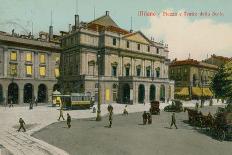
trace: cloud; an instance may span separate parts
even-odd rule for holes
[[[184,59],[188,58],[190,52],[191,58],[201,60],[206,58],[207,54],[209,55],[213,54],[225,56],[232,57],[232,23],[215,22],[212,17],[201,19],[198,18],[193,20],[189,19],[193,17],[173,16],[154,16],[149,18],[150,26],[142,31],[149,36],[153,36],[155,39],[162,38],[169,46],[170,51],[169,56],[171,59],[176,58],[180,59]]]

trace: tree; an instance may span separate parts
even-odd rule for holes
[[[229,99],[227,98],[231,99],[232,97],[232,61],[220,67],[218,71],[215,75],[213,79],[212,80],[211,87],[214,92],[216,98]]]

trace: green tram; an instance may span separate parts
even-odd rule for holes
[[[93,107],[94,102],[92,100],[91,94],[87,93],[71,93],[70,95],[54,94],[53,97],[55,101],[56,99],[60,102],[53,102],[53,106],[60,105],[58,106],[63,106],[64,108],[71,109],[86,109],[91,107],[92,105]]]

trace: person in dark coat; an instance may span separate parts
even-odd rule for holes
[[[173,113],[172,116],[172,122],[171,120],[170,130],[172,127],[173,124],[176,128],[177,129],[178,129],[176,125],[175,113]]]
[[[148,124],[152,124],[152,117],[151,113],[147,113],[147,116]]]
[[[111,109],[109,113],[109,128],[113,127],[112,126],[113,114],[113,110]]]
[[[146,125],[147,121],[147,114],[145,110],[142,116],[143,118],[143,125]]]
[[[18,133],[21,129],[21,127],[24,131],[25,133],[26,131],[26,130],[24,126],[25,124],[24,120],[21,118],[20,117],[19,122],[20,126],[18,130],[17,129]]]
[[[70,117],[69,113],[67,113],[67,125],[69,129],[71,126],[71,115]]]

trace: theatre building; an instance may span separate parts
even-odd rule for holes
[[[140,31],[133,32],[123,29],[116,24],[110,16],[107,10],[106,14],[90,22],[79,22],[79,16],[75,15],[75,25],[70,28],[70,31],[63,35],[61,42],[62,51],[61,56],[61,64],[60,71],[61,75],[60,79],[63,86],[64,93],[81,92],[89,93],[97,102],[98,94],[98,85],[100,85],[102,97],[101,98],[103,103],[111,103],[115,102],[120,103],[132,103],[130,104],[149,102],[153,100],[163,101],[173,99],[174,95],[174,81],[170,81],[168,78],[168,65],[170,61],[168,58],[169,51],[167,45],[150,40]]]
[[[60,51],[59,42],[54,34],[52,36],[52,27],[50,27],[50,33],[40,32],[40,37],[35,39],[32,35],[18,35],[13,30],[11,35],[5,32],[0,32],[0,102],[12,100],[14,104],[28,103],[32,100],[33,96],[38,99],[38,102],[45,103],[49,101],[53,89],[58,89],[57,82],[57,76],[59,76],[59,65]]]

